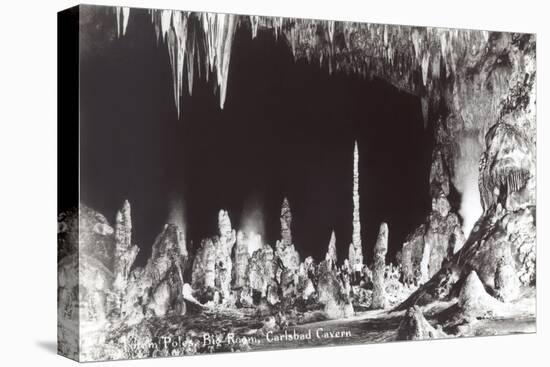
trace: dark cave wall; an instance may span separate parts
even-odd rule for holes
[[[430,126],[424,130],[420,100],[376,79],[370,80],[344,73],[329,73],[315,62],[295,61],[284,40],[276,40],[270,31],[260,31],[254,40],[247,27],[239,27],[234,40],[225,107],[220,111],[213,80],[195,79],[192,96],[183,94],[182,120],[178,121],[170,89],[171,78],[165,43],[158,46],[147,14],[135,12],[126,35],[83,63],[82,120],[84,140],[82,144],[82,202],[112,218],[126,197],[132,204],[134,241],[141,247],[138,264],[148,258],[151,245],[174,207],[174,202],[182,198],[187,238],[197,245],[201,238],[216,233],[217,211],[226,208],[235,227],[247,226],[250,208],[262,210],[264,239],[273,246],[279,237],[279,213],[283,197],[288,197],[292,209],[294,242],[303,257],[323,258],[333,229],[336,233],[339,259],[345,258],[351,238],[352,155],[354,138],[359,142],[362,236],[366,261],[370,263],[380,221],[389,222],[389,258],[393,259],[405,238],[430,210],[428,186],[433,134]]]

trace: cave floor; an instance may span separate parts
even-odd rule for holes
[[[238,338],[247,337],[250,341],[250,351],[277,349],[374,343],[395,341],[397,332],[405,311],[393,312],[386,310],[371,310],[358,313],[354,316],[347,319],[325,320],[289,326],[285,329],[270,332],[263,328],[262,319],[248,311],[220,309],[221,310],[210,310],[186,316],[166,318],[149,325],[153,335],[181,335],[187,333],[200,338],[203,333],[213,333],[224,336],[231,332]],[[460,337],[505,335],[536,332],[536,320],[533,306],[534,300],[523,302],[506,315],[495,317],[487,316],[472,320],[464,327],[455,328],[453,333],[448,333],[448,338]],[[442,309],[451,307],[454,302],[442,302],[425,308],[428,321],[435,327],[442,321],[438,319]],[[308,338],[289,340],[284,334],[294,335],[294,331],[300,335],[312,335]]]

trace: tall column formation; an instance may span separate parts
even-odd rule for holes
[[[349,250],[349,261],[353,271],[359,271],[363,264],[363,260],[361,240],[360,206],[359,201],[360,201],[359,192],[359,154],[357,141],[355,141],[353,160],[353,222],[352,243]]]
[[[220,290],[225,300],[230,296],[232,265],[231,255],[233,247],[236,242],[236,231],[232,228],[230,219],[227,211],[223,210],[220,210],[218,216],[218,221],[219,235],[215,244],[215,286]]]
[[[132,228],[131,217],[131,209],[129,201],[125,200],[122,208],[117,212],[114,235],[115,234],[114,278],[114,282],[113,287],[117,298],[115,306],[117,309],[121,309],[124,299],[124,295],[128,280],[130,269],[136,257],[139,250],[138,246],[132,246],[131,241],[131,232]]]
[[[385,308],[387,304],[385,286],[384,287],[385,260],[388,243],[388,228],[387,224],[383,222],[381,224],[374,251],[373,287],[372,304],[372,308],[376,309]]]
[[[280,221],[281,225],[281,230],[282,244],[286,247],[292,244],[291,226],[292,218],[290,207],[289,203],[287,198],[285,197],[282,204],[281,211]]]
[[[292,217],[290,206],[287,198],[284,198],[281,208],[280,222],[281,224],[281,240],[276,242],[276,255],[280,260],[283,266],[282,270],[288,269],[293,270],[297,270],[300,263],[300,257],[293,244],[292,241],[291,229]]]
[[[137,246],[132,246],[131,241],[131,232],[132,228],[131,217],[131,209],[129,201],[125,200],[122,208],[117,212],[115,228],[115,257],[114,261],[115,289],[123,291],[130,268],[134,261],[138,251]]]

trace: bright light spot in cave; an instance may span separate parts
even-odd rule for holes
[[[249,232],[248,235],[248,252],[250,256],[257,250],[261,248],[262,246],[262,242],[261,235],[254,232]]]
[[[475,137],[467,136],[459,139],[459,155],[455,165],[455,169],[454,184],[461,195],[461,200],[459,212],[463,220],[462,226],[465,237],[468,237],[476,222],[483,212],[478,184],[479,170],[479,161],[482,151],[481,145]]]
[[[265,227],[263,213],[263,205],[261,199],[255,195],[252,195],[246,200],[244,204],[241,218],[240,229],[246,234],[248,242],[248,251],[250,255],[262,246],[262,236],[265,232]]]
[[[183,200],[177,196],[173,196],[170,201],[170,210],[167,223],[174,224],[181,230],[185,236],[185,224],[184,217]]]

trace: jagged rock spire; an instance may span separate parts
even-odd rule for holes
[[[349,262],[352,267],[356,267],[363,264],[363,260],[361,238],[360,208],[359,183],[359,154],[357,141],[355,141],[353,159],[353,222],[352,243],[349,250]]]
[[[231,223],[228,213],[226,210],[220,210],[218,214],[218,225],[219,235],[222,236],[230,237],[231,235],[232,230]]]
[[[331,263],[336,265],[337,261],[336,239],[334,229],[331,234],[331,237],[329,243],[327,254],[325,260],[333,262]]]
[[[121,297],[120,301],[122,301],[122,293],[126,286],[130,269],[136,257],[139,250],[138,246],[132,246],[131,241],[131,232],[132,228],[131,217],[131,209],[129,201],[125,200],[122,208],[117,213],[115,227],[115,254],[113,263],[114,265],[114,278],[115,276],[114,287],[116,292]]]
[[[284,247],[288,246],[292,244],[291,225],[292,220],[292,216],[289,203],[287,198],[285,197],[282,204],[281,209],[280,224],[281,222],[281,233],[282,243]]]

